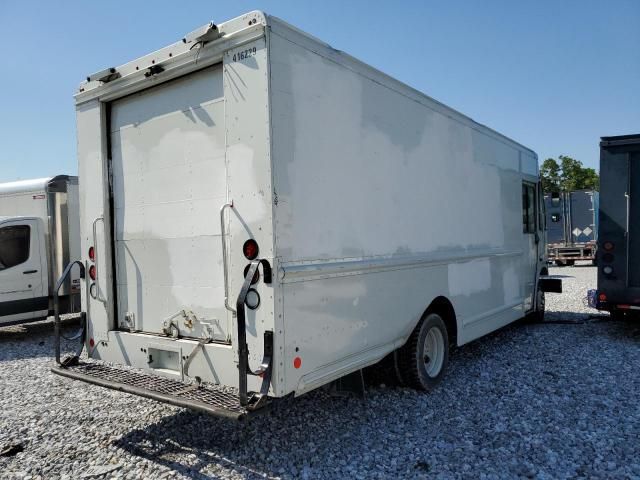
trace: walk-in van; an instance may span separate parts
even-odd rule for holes
[[[82,240],[83,304],[89,361],[62,357],[54,373],[183,406],[237,418],[260,409],[275,398],[303,394],[392,355],[404,383],[427,391],[443,376],[450,345],[461,345],[544,308],[544,291],[557,286],[546,277],[544,223],[536,153],[276,18],[255,11],[218,25],[208,24],[174,44],[126,64],[90,75],[76,94]]]
[[[53,313],[55,284],[68,263],[80,257],[78,178],[73,176],[60,175],[55,177],[19,181],[0,184],[0,326],[42,319]],[[59,287],[58,292],[59,313],[67,313],[80,307],[80,277],[75,270]]]

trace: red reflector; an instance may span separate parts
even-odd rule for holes
[[[294,361],[293,362],[294,368],[298,369],[301,367],[302,361],[300,357],[295,357]]]
[[[91,265],[89,269],[89,275],[92,280],[95,280],[96,278],[96,269],[95,265]]]
[[[93,338],[90,338],[89,343],[90,347],[92,347],[93,348],[95,344],[95,342]]]
[[[630,305],[617,305],[617,308],[622,309],[630,309]]]
[[[243,253],[248,260],[253,260],[258,257],[259,252],[259,248],[257,242],[253,239],[249,239],[244,243],[243,248]]]
[[[95,261],[95,251],[93,246],[91,246],[88,251],[88,255],[90,260],[93,261]]]
[[[610,251],[614,249],[614,243],[610,241],[605,241],[603,244],[603,248],[608,251]]]
[[[607,300],[607,298],[606,294],[602,293],[598,296],[599,300],[603,302]]]

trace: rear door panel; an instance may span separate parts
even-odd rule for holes
[[[228,340],[229,334],[224,299],[221,236],[218,212],[226,197],[225,137],[224,108],[221,66],[215,66],[114,102],[111,117],[112,161],[118,306],[117,319],[121,327],[131,326],[124,320],[133,318],[136,330],[162,334],[163,321],[186,309],[187,315],[178,314],[173,321],[183,337],[201,337],[209,328],[216,340]]]

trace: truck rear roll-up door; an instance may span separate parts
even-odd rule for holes
[[[173,317],[182,337],[212,336],[216,340],[227,341],[229,334],[224,299],[221,235],[217,212],[226,199],[225,135],[222,67],[217,65],[113,102],[111,106],[111,149],[113,184],[113,209],[115,244],[118,321],[120,326],[153,333],[163,333],[163,320]],[[182,310],[187,311],[187,315],[175,315]]]

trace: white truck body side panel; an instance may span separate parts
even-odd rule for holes
[[[521,151],[533,159],[533,153],[432,100],[285,25],[276,19],[270,19],[272,114],[274,161],[274,188],[279,202],[275,210],[276,255],[284,272],[283,284],[287,379],[286,390],[306,391],[380,358],[404,342],[431,301],[442,295],[452,303],[457,317],[459,345],[467,342],[523,316],[526,301],[530,306],[532,290],[526,285],[536,278],[535,265],[529,266],[530,236],[522,234],[522,178],[537,179],[536,163],[528,162],[526,172],[521,167]],[[294,371],[293,358],[300,357],[303,365]]]
[[[114,305],[111,238],[111,230],[105,227],[110,223],[109,194],[109,179],[107,159],[107,143],[106,106],[96,99],[76,106],[78,155],[79,161],[78,169],[81,180],[79,189],[80,203],[80,222],[82,259],[88,271],[90,265],[88,253],[90,246],[95,247],[97,279],[95,283],[95,295],[86,295],[90,284],[88,274],[82,284],[82,310],[87,312],[88,322],[87,338],[93,338],[97,342],[109,340],[108,332],[115,328],[114,315]]]
[[[42,218],[46,223],[48,215],[46,192],[46,185],[52,178],[44,178],[32,180],[12,182],[0,186],[0,216],[32,216]]]

